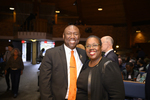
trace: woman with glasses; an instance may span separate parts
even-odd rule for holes
[[[89,36],[86,41],[86,53],[89,58],[89,60],[84,64],[80,74],[78,78],[77,85],[77,95],[76,100],[124,100],[125,96],[124,87],[122,78],[120,70],[118,65],[107,58],[101,56],[101,46],[102,44],[100,38],[96,36],[92,35],[93,36]]]

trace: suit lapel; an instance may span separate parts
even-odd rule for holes
[[[76,48],[77,51],[80,59],[82,63],[84,63],[84,59],[83,56],[78,48]]]
[[[66,77],[65,80],[66,78],[67,85],[68,83],[68,79],[67,66],[66,55],[65,54],[64,45],[61,45],[59,50],[59,54],[62,59],[61,60],[62,65],[64,73]]]

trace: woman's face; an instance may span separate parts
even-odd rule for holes
[[[18,56],[18,51],[16,50],[14,50],[14,56]]]
[[[96,38],[93,37],[89,38],[86,42],[86,53],[88,57],[92,60],[96,60],[100,58],[98,57],[101,57],[101,47],[98,39]]]

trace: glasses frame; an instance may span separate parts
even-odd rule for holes
[[[85,45],[85,48],[90,49],[91,47],[95,49],[96,48],[101,44],[93,44],[91,45]]]

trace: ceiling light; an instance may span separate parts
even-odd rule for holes
[[[55,13],[57,13],[57,14],[61,12],[58,10],[56,10]]]
[[[98,8],[98,11],[102,11],[103,9],[100,5]]]
[[[36,42],[36,39],[31,39],[32,42]]]
[[[11,40],[7,40],[10,42],[11,42]]]
[[[136,33],[140,33],[141,31],[142,30],[137,30]]]
[[[119,48],[119,45],[116,45],[116,48]]]
[[[11,7],[8,9],[13,10],[14,10],[14,7]]]

